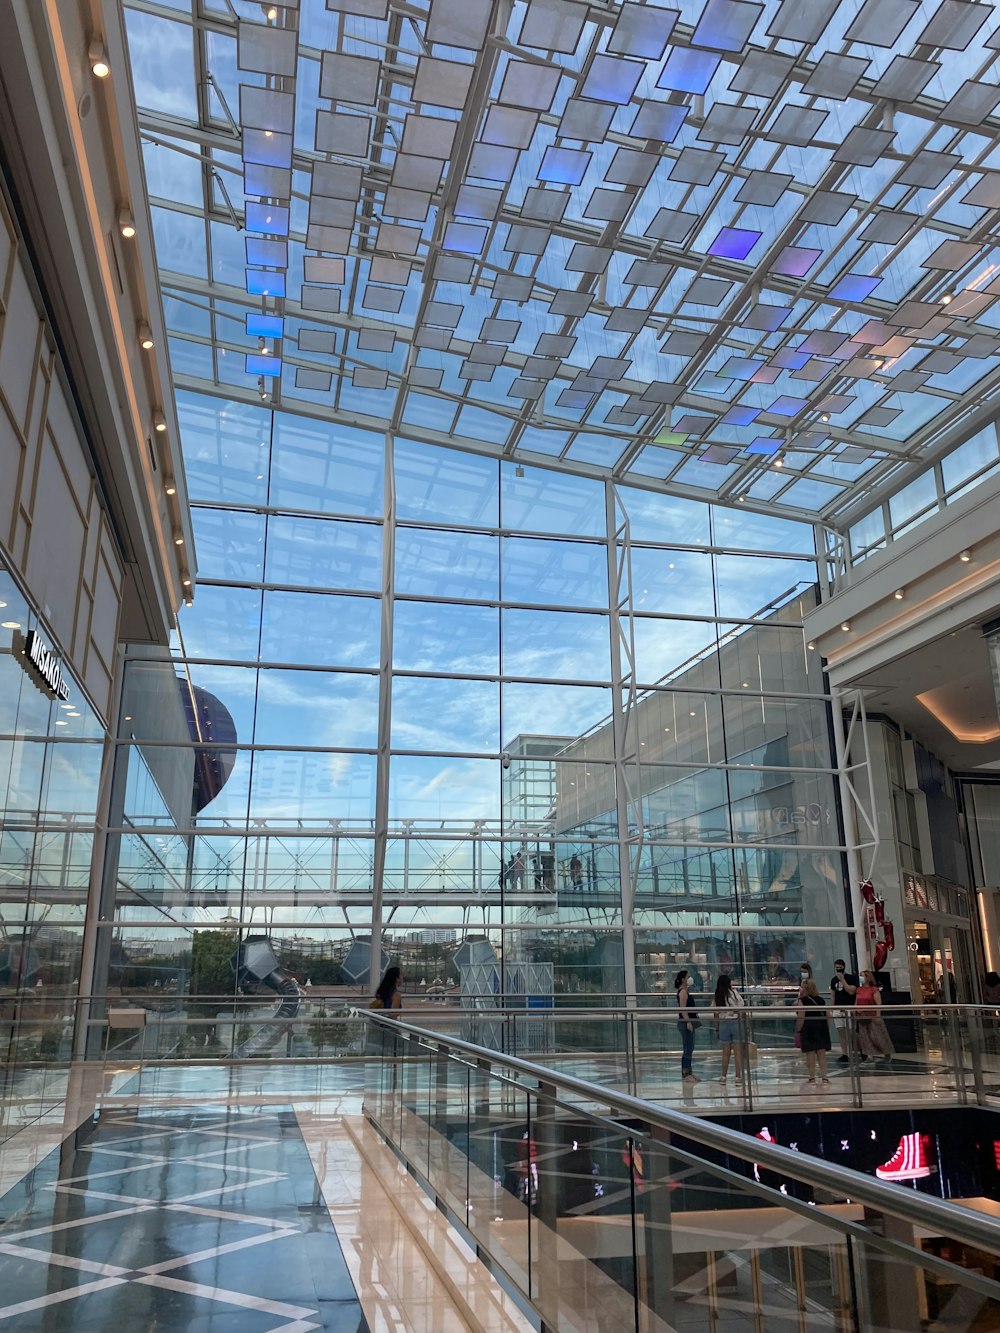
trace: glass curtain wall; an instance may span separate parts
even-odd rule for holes
[[[749,984],[789,980],[805,957],[824,968],[847,947],[842,844],[822,671],[803,641],[801,613],[813,601],[816,573],[811,526],[555,473],[183,391],[179,403],[199,558],[197,599],[184,611],[170,660],[132,655],[126,665],[115,794],[107,931],[125,990],[193,994],[234,986],[225,962],[241,934],[267,934],[280,961],[303,984],[365,992],[371,935],[381,933],[385,957],[401,961],[411,991],[487,1002],[613,1001],[632,989],[655,994],[676,965],[692,966],[705,986],[726,966]]]
[[[67,1058],[70,1052],[74,1009],[81,973],[81,949],[96,830],[105,728],[63,662],[66,698],[51,698],[28,672],[24,654],[26,637],[39,623],[10,574],[0,562],[0,1066],[9,1071],[29,1061]]]

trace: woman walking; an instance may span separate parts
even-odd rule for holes
[[[696,1030],[700,1023],[690,992],[690,978],[687,970],[681,970],[675,978],[675,988],[678,1011],[677,1021],[682,1041],[682,1080],[687,1083],[696,1083],[701,1081],[693,1074],[692,1064]]]
[[[825,1002],[819,994],[815,981],[810,978],[802,983],[799,1000],[796,1010],[797,1017],[796,1028],[801,1049],[806,1058],[809,1084],[814,1085],[816,1081],[817,1064],[822,1084],[829,1084],[827,1054],[831,1048],[831,1040]]]
[[[881,996],[872,969],[863,969],[861,984],[856,990],[854,1011],[858,1028],[858,1042],[863,1058],[873,1057],[887,1063],[894,1057],[895,1050],[881,1015]]]
[[[731,1056],[735,1063],[735,1077],[738,1083],[742,1078],[742,1061],[745,1037],[740,1030],[742,1021],[740,1012],[744,1007],[742,996],[733,985],[729,974],[721,973],[715,987],[713,1016],[722,1053],[722,1068],[719,1083],[726,1084]]]

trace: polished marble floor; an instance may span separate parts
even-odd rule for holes
[[[127,1329],[152,1329],[182,1333],[370,1333],[294,1112],[272,1108],[158,1109],[139,1112],[117,1111],[87,1122],[0,1202],[0,1329],[27,1333]]]
[[[37,1119],[0,1147],[0,1333],[312,1333],[529,1333],[531,1325],[361,1115],[365,1062],[298,1066],[259,1064],[78,1070],[60,1114]]]

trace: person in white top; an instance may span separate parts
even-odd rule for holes
[[[724,973],[719,976],[715,990],[713,1015],[722,1052],[722,1070],[719,1082],[726,1084],[731,1056],[735,1062],[735,1077],[738,1083],[742,1077],[742,1060],[746,1035],[741,1030],[741,1011],[744,1007],[743,998],[733,985],[730,975]]]

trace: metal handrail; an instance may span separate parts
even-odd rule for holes
[[[465,1057],[478,1069],[485,1063],[538,1082],[542,1096],[566,1091],[607,1108],[613,1114],[624,1115],[718,1151],[730,1153],[752,1163],[771,1167],[801,1182],[847,1198],[929,1230],[994,1253],[1000,1253],[1000,1225],[948,1201],[910,1192],[902,1193],[895,1185],[874,1180],[847,1168],[833,1165],[763,1140],[749,1140],[743,1133],[567,1074],[455,1038],[447,1037],[374,1011],[363,1015],[387,1031],[402,1032]]]

